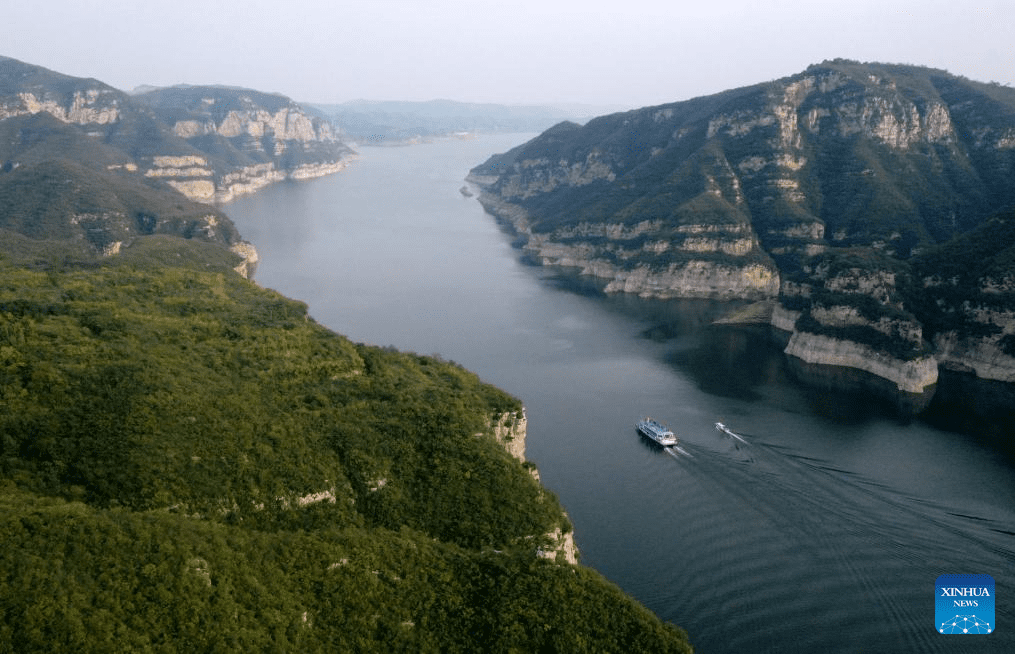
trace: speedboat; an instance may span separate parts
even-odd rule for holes
[[[741,442],[746,443],[746,441],[739,435],[734,432],[727,426],[721,422],[716,422],[715,425],[716,430],[727,435],[736,439]]]

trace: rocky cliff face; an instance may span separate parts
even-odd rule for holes
[[[903,360],[884,353],[870,346],[847,339],[829,337],[807,332],[794,331],[785,350],[785,354],[798,358],[807,363],[852,368],[865,371],[894,383],[900,392],[922,394],[938,380],[938,363],[933,356],[924,356],[912,361]]]
[[[909,301],[925,326],[925,337],[933,343],[935,354],[944,369],[973,374],[979,379],[1015,383],[1015,214],[1010,209],[944,245],[914,258],[911,273]]]
[[[746,224],[718,225],[700,224],[668,225],[660,220],[644,221],[634,224],[581,222],[542,233],[532,230],[530,214],[525,208],[487,193],[483,177],[472,175],[469,180],[483,188],[479,198],[486,210],[499,218],[523,239],[523,248],[529,257],[543,265],[579,268],[580,272],[603,280],[606,292],[624,292],[660,299],[683,297],[735,299],[771,297],[778,293],[779,275],[774,266],[760,254],[756,237]]]
[[[148,175],[161,178],[192,199],[208,202],[224,202],[284,179],[306,179],[341,171],[347,164],[353,152],[341,140],[329,122],[283,96],[227,87],[182,86],[149,91],[134,97],[149,107],[159,119],[170,127],[172,134],[206,155],[195,157],[153,157]]]
[[[605,292],[627,292],[649,297],[780,298],[786,310],[772,314],[785,319],[793,312],[791,353],[803,360],[837,362],[893,380],[900,389],[933,386],[932,361],[996,378],[1010,378],[1009,353],[1015,353],[1011,312],[1011,261],[979,279],[983,289],[998,289],[993,298],[967,306],[948,297],[938,309],[922,290],[914,266],[948,242],[974,230],[998,210],[1015,202],[1015,90],[959,78],[940,70],[837,60],[813,66],[796,76],[712,96],[597,118],[582,127],[564,122],[533,140],[474,169],[469,179],[483,190],[480,198],[487,210],[513,229],[530,258],[544,265],[570,266],[602,279]],[[947,315],[932,317],[934,313],[965,316],[951,332]]]
[[[352,154],[328,121],[285,97],[251,90],[222,87],[179,87],[156,89],[132,97],[98,81],[70,77],[11,59],[0,58],[0,120],[45,113],[68,125],[77,126],[97,144],[119,148],[121,155],[115,165],[148,178],[166,183],[190,199],[202,202],[223,202],[283,179],[305,179],[333,173],[344,168]]]
[[[496,440],[516,459],[525,464],[525,441],[527,433],[527,420],[524,410],[519,413],[512,412],[493,417],[490,422],[490,431]],[[578,549],[575,543],[573,531],[564,532],[559,527],[548,535],[551,545],[539,551],[540,556],[572,564],[577,564],[579,557]],[[537,469],[531,466],[530,471],[538,482],[539,476]]]
[[[21,115],[29,115],[45,112],[64,122],[79,125],[107,125],[119,121],[118,93],[113,89],[97,84],[92,88],[75,90],[69,98],[44,88],[34,91],[24,91],[16,93],[16,98],[6,98],[0,106],[0,120]]]
[[[257,264],[256,250],[241,239],[227,216],[204,203],[220,203],[284,179],[308,179],[344,169],[352,154],[327,121],[281,96],[234,88],[188,87],[155,90],[133,97],[95,80],[75,78],[0,56],[0,201],[0,227],[34,238],[68,239],[93,252],[111,256],[135,239],[152,234],[169,234],[223,245],[244,258],[237,270],[249,276]]]

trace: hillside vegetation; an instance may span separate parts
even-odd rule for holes
[[[1015,90],[924,67],[836,60],[817,64],[796,75],[699,98],[599,117],[583,126],[563,122],[535,138],[472,169],[472,181],[481,186],[484,206],[514,229],[529,257],[546,265],[570,266],[602,280],[606,292],[623,291],[647,297],[779,298],[785,308],[800,312],[793,331],[816,333],[868,346],[901,362],[935,359],[990,380],[1015,382],[1015,299],[1013,295],[1010,214],[1015,202]]]
[[[143,235],[166,234],[218,243],[251,255],[245,265],[249,274],[257,262],[251,245],[242,243],[228,216],[205,202],[225,201],[286,178],[305,179],[335,172],[344,167],[353,152],[339,139],[328,121],[282,96],[228,87],[174,87],[132,96],[94,79],[77,78],[0,56],[0,228],[36,238],[73,241],[79,250],[109,255]]]
[[[453,363],[353,343],[315,324],[304,305],[246,282],[230,270],[232,255],[213,246],[169,237],[146,237],[111,260],[74,260],[25,239],[20,249],[0,261],[0,532],[0,651],[317,651],[326,652],[690,651],[684,633],[660,621],[592,571],[539,556],[550,531],[570,528],[558,503],[491,435],[491,417],[520,412],[520,403]]]

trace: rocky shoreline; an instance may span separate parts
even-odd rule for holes
[[[478,199],[483,208],[514,234],[526,256],[541,265],[575,268],[580,272],[606,282],[604,291],[608,293],[622,292],[655,299],[692,298],[728,300],[754,300],[776,297],[780,283],[779,272],[772,266],[750,260],[736,263],[704,257],[670,263],[656,263],[651,260],[670,249],[671,235],[660,233],[660,226],[654,223],[589,225],[582,229],[559,230],[554,233],[533,233],[526,209],[487,190],[492,180],[488,176],[470,175],[465,179],[479,188]],[[680,253],[719,253],[734,257],[751,252],[755,240],[749,235],[734,234],[731,241],[726,233],[708,233],[705,237],[695,232],[715,232],[703,226],[682,226]],[[723,231],[740,231],[733,227]]]
[[[517,238],[517,244],[529,259],[540,265],[575,269],[581,274],[598,279],[605,293],[628,293],[651,299],[694,298],[724,300],[759,300],[757,308],[748,317],[729,317],[720,324],[767,324],[781,334],[784,350],[800,380],[809,385],[839,388],[843,390],[865,389],[895,402],[905,414],[919,413],[927,408],[934,396],[940,370],[966,374],[981,380],[1015,383],[1015,358],[1005,355],[995,343],[982,339],[960,339],[954,335],[936,338],[932,353],[910,359],[901,359],[862,343],[798,330],[795,324],[801,313],[785,309],[778,301],[780,282],[778,273],[757,264],[748,264],[739,268],[700,260],[656,271],[645,265],[626,270],[611,262],[596,258],[596,247],[577,240],[562,244],[546,234],[533,234],[528,214],[524,208],[487,190],[497,177],[470,174],[466,181],[478,188],[477,198],[487,212]],[[614,238],[629,236],[640,227],[618,226],[613,231]],[[607,225],[593,236],[609,238],[611,227]],[[833,310],[824,320],[840,318]],[[652,226],[641,226],[644,232]]]

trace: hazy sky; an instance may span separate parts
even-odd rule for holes
[[[125,91],[141,84],[229,84],[282,93],[302,102],[337,102],[354,99],[403,100],[448,99],[519,104],[567,102],[642,106],[674,101],[798,73],[812,63],[834,58],[927,65],[975,79],[1015,85],[1015,1],[897,0],[697,0],[294,0],[49,0],[6,3],[0,28],[0,54],[76,76],[97,78]]]

